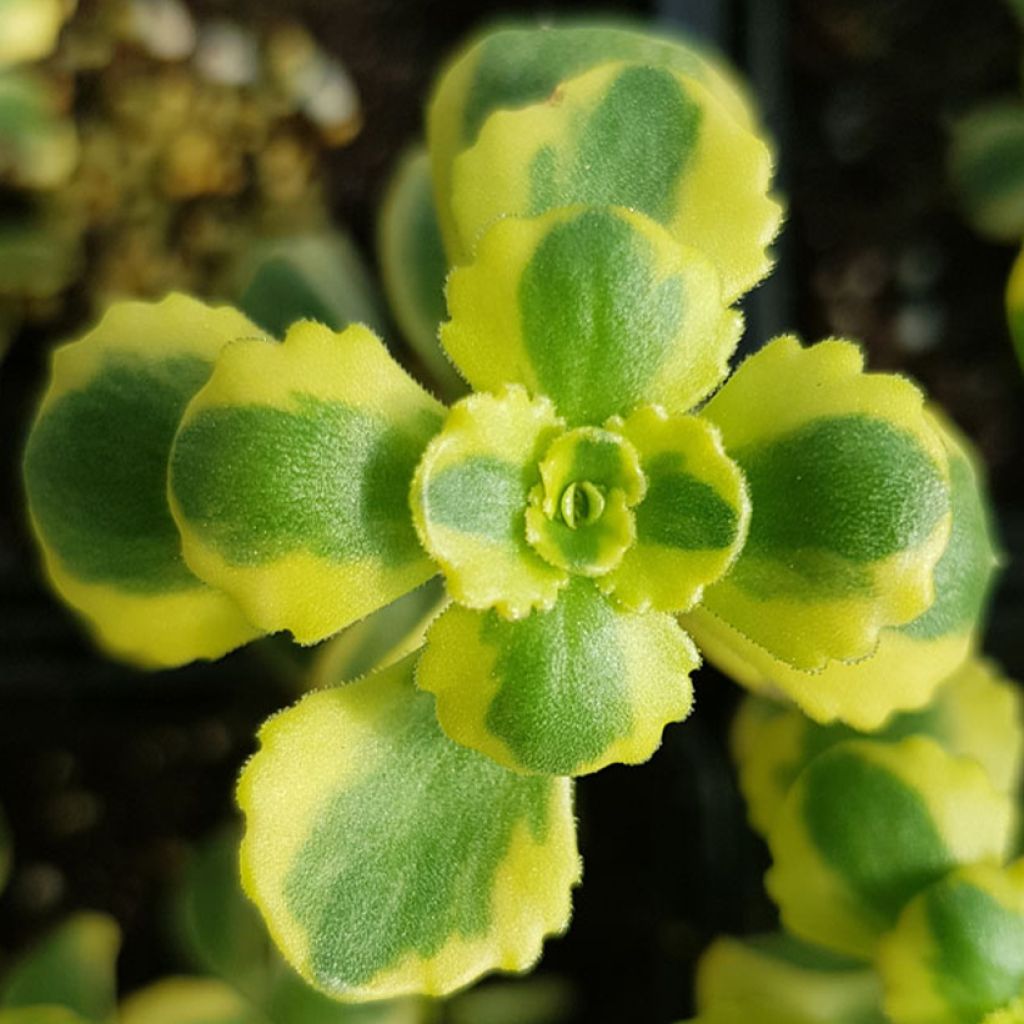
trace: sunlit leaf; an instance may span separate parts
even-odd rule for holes
[[[409,993],[444,995],[490,970],[525,970],[538,958],[544,936],[564,930],[569,917],[571,888],[579,876],[570,780],[516,775],[448,740],[437,725],[431,697],[416,692],[412,679],[415,656],[358,682],[309,694],[297,706],[272,718],[260,732],[261,749],[247,765],[239,785],[239,801],[247,819],[241,867],[245,889],[260,908],[280,949],[305,980],[334,996],[357,1000],[382,998]]]
[[[171,454],[171,507],[183,538],[185,559],[199,576],[235,597],[250,619],[269,632],[287,629],[302,643],[317,642],[426,581],[436,570],[417,540],[408,505],[409,482],[425,445],[441,424],[442,407],[404,373],[369,329],[354,324],[339,334],[321,325],[306,321],[292,326],[283,344],[242,341],[224,350],[210,379],[187,408]]]
[[[581,76],[562,83],[540,103],[514,110],[496,112],[486,120],[474,145],[456,158],[452,169],[451,202],[458,246],[452,262],[464,262],[488,227],[504,216],[527,217],[574,204],[627,207],[658,222],[674,240],[700,252],[718,272],[726,300],[732,302],[766,275],[772,263],[768,249],[781,221],[781,207],[768,195],[772,170],[771,150],[758,135],[729,116],[705,84],[666,68],[641,64],[601,64]]]
[[[417,685],[436,696],[438,720],[450,738],[518,771],[567,775],[587,774],[613,762],[636,763],[648,759],[659,745],[665,724],[685,718],[693,705],[689,675],[700,663],[695,647],[670,616],[656,612],[630,613],[620,610],[587,579],[576,576],[549,612],[535,612],[520,621],[508,621],[495,612],[481,613],[453,605],[431,627],[417,670]]]
[[[862,730],[878,729],[894,711],[923,707],[946,678],[956,671],[977,644],[997,563],[993,533],[981,471],[967,444],[947,422],[933,414],[928,419],[943,441],[948,461],[952,523],[948,541],[934,571],[935,600],[924,613],[906,625],[882,629],[877,648],[869,657],[849,663],[832,661],[819,671],[804,672],[774,656],[722,619],[698,610],[684,621],[709,659],[754,691],[783,692],[796,701],[805,712],[821,722],[842,721]]]
[[[641,404],[656,402],[675,412],[687,412],[723,379],[742,324],[736,312],[724,308],[714,270],[698,252],[677,245],[664,230],[645,216],[622,209],[561,209],[534,219],[500,221],[484,236],[472,265],[454,271],[447,284],[451,320],[442,327],[441,342],[467,380],[478,390],[492,390],[506,383],[521,383],[534,394],[546,395],[570,424],[599,425],[612,414],[626,415]]]
[[[439,79],[428,109],[428,137],[440,223],[453,259],[459,249],[449,204],[452,165],[457,155],[476,142],[482,126],[494,111],[513,110],[546,100],[560,83],[610,61],[633,61],[643,65],[668,68],[696,79],[708,88],[728,114],[740,125],[753,128],[755,117],[746,89],[728,66],[703,45],[678,34],[653,33],[647,25],[612,24],[565,20],[543,25],[512,25],[484,31],[454,56]]]
[[[703,624],[722,622],[776,658],[804,671],[818,671],[830,660],[855,660],[873,652],[882,627],[905,624],[925,612],[935,600],[933,573],[949,539],[951,525],[949,463],[940,438],[924,412],[922,394],[909,381],[894,375],[864,373],[862,351],[852,343],[832,339],[804,349],[794,337],[780,337],[747,360],[701,412],[720,430],[726,452],[743,470],[752,507],[747,543],[728,575],[706,591],[701,605],[687,621],[699,636]],[[820,714],[809,699],[806,710]]]
[[[166,494],[167,464],[174,434],[187,403],[209,377],[215,359],[227,341],[260,334],[252,323],[232,308],[211,308],[179,294],[157,303],[125,302],[114,305],[96,328],[81,339],[55,350],[50,381],[28,438],[24,467],[30,514],[54,588],[93,626],[100,644],[116,655],[151,666],[175,665],[200,657],[217,657],[260,634],[228,596],[194,576],[182,558],[180,537],[171,515]]]

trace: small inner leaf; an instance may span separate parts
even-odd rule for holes
[[[564,425],[547,399],[532,399],[523,388],[509,386],[496,394],[478,393],[453,405],[444,427],[427,448],[417,470],[409,496],[420,540],[443,569],[452,595],[461,603],[476,609],[497,608],[500,614],[513,618],[527,614],[532,608],[550,607],[565,579],[564,571],[543,560],[527,542],[526,514],[531,490],[538,484],[540,458]]]
[[[637,454],[629,442],[614,432],[588,427],[565,432],[551,444],[540,464],[541,483],[530,492],[530,506],[526,512],[526,536],[532,547],[549,563],[562,569],[589,576],[598,576],[613,570],[633,543],[636,535],[635,521],[631,508],[643,495],[646,485]]]
[[[636,541],[616,570],[602,579],[601,588],[614,593],[617,600],[631,608],[653,607],[663,611],[682,611],[698,601],[704,587],[718,579],[728,569],[744,544],[749,514],[749,503],[744,478],[738,466],[725,454],[717,430],[696,416],[669,416],[657,407],[647,406],[635,411],[627,420],[613,419],[607,426],[622,433],[639,454],[647,491],[634,510],[636,521]]]
[[[605,497],[600,488],[588,480],[570,483],[564,490],[559,505],[563,521],[573,530],[578,525],[582,526],[591,525],[601,517],[606,505]]]

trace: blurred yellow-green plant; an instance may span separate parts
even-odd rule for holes
[[[957,119],[953,126],[949,169],[965,215],[978,232],[998,242],[1019,245],[1024,237],[1024,101],[1019,96],[998,100],[975,109]],[[1018,256],[1011,271],[1006,291],[1006,307],[1009,327],[1020,361],[1024,366],[1024,250]],[[1017,18],[1019,32],[1024,32],[1024,10],[1018,0],[1008,0]]]
[[[343,65],[326,55],[300,25],[285,21],[241,25],[221,18],[197,21],[181,0],[94,0],[78,8],[52,0],[3,0],[0,6],[0,184],[4,212],[0,219],[0,323],[7,337],[23,320],[67,329],[67,316],[82,308],[92,314],[119,296],[157,297],[173,288],[238,299],[252,283],[254,248],[276,244],[275,266],[282,264],[281,245],[297,240],[299,264],[316,245],[325,252],[325,266],[354,261],[348,243],[329,223],[322,156],[326,148],[346,144],[360,129],[359,96]]]

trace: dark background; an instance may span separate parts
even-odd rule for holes
[[[1013,252],[979,239],[961,219],[945,168],[950,118],[987,99],[1018,92],[1022,41],[1013,17],[999,0],[668,0],[600,8],[695,28],[713,38],[749,74],[780,152],[780,187],[790,204],[777,273],[748,300],[748,350],[780,330],[795,329],[807,340],[840,333],[864,341],[873,368],[909,372],[939,400],[984,453],[1009,563],[994,604],[987,646],[1013,676],[1024,678],[1024,585],[1018,560],[1024,549],[1024,384],[1003,321],[1002,292]],[[95,655],[72,618],[45,590],[25,525],[17,474],[20,449],[54,338],[24,332],[9,352],[0,375],[0,804],[7,810],[18,849],[13,880],[0,902],[0,949],[14,951],[71,909],[89,907],[113,912],[127,932],[120,968],[125,990],[183,966],[165,934],[159,911],[188,844],[231,816],[233,781],[262,718],[294,697],[257,646],[214,664],[142,677]],[[540,970],[568,977],[577,994],[578,1021],[669,1022],[691,1011],[693,963],[712,935],[772,927],[772,910],[760,888],[766,853],[744,824],[726,749],[726,731],[739,691],[709,668],[697,676],[697,711],[689,722],[669,728],[662,751],[643,768],[611,768],[579,783],[578,799],[585,877],[568,937],[549,942]],[[467,32],[499,14],[595,10],[591,4],[424,3],[420,0],[292,0],[288,8],[348,65],[362,96],[366,124],[356,143],[330,156],[332,205],[370,257],[376,208],[394,158],[421,130],[421,107],[439,61]],[[195,0],[197,13],[272,15],[272,2]]]

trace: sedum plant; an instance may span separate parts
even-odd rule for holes
[[[807,348],[790,335],[772,341],[725,380],[743,322],[733,304],[767,272],[781,208],[769,195],[771,155],[741,90],[716,63],[680,43],[610,27],[501,31],[472,43],[439,81],[428,116],[435,221],[449,267],[441,346],[472,393],[447,407],[413,380],[367,327],[297,322],[277,342],[237,312],[175,295],[157,304],[119,303],[88,336],[60,349],[25,454],[29,509],[54,583],[111,652],[153,667],[218,656],[260,635],[285,630],[302,644],[317,643],[441,574],[449,600],[417,650],[350,685],[316,691],[266,724],[238,791],[247,820],[241,875],[277,943],[305,979],[339,998],[370,999],[410,992],[447,993],[489,970],[530,967],[545,936],[565,929],[579,872],[570,780],[616,762],[639,763],[653,754],[666,724],[687,716],[700,646],[754,688],[785,689],[814,717],[866,726],[925,701],[972,647],[994,558],[972,462],[909,380],[865,371],[858,346],[835,338]],[[409,304],[428,293],[409,282]]]
[[[781,1005],[790,1024],[823,1024],[839,1019],[866,1024],[1002,1024],[1020,1020],[1024,1001],[1024,861],[1005,862],[1016,848],[1017,802],[1024,748],[1019,690],[990,664],[972,661],[951,678],[928,709],[895,717],[882,732],[868,735],[812,723],[795,709],[750,696],[741,709],[734,732],[734,747],[752,824],[767,837],[774,863],[765,880],[790,934],[715,941],[703,958],[697,980],[698,1020],[704,1024],[729,1024],[747,1019],[760,1004]]]

